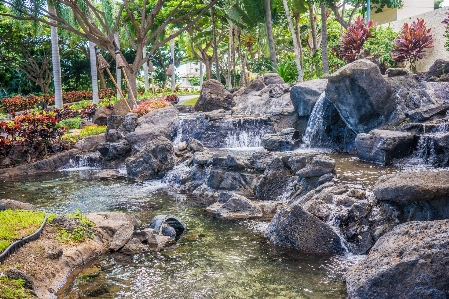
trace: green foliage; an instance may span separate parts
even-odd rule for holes
[[[35,232],[39,228],[43,221],[45,216],[44,212],[31,211],[13,210],[4,210],[0,212],[0,253],[4,250],[11,244],[15,241],[21,238],[29,235]]]
[[[82,120],[80,116],[78,116],[76,117],[62,120],[59,124],[62,126],[65,126],[69,128],[70,129],[79,129]]]
[[[447,12],[448,16],[448,17],[445,18],[442,22],[442,24],[445,24],[446,28],[445,34],[444,35],[447,40],[446,39],[445,47],[448,52],[449,50],[449,11],[448,14]]]
[[[365,43],[363,47],[369,51],[371,55],[379,57],[379,61],[389,66],[393,66],[395,64],[391,52],[394,48],[394,41],[397,37],[397,33],[390,27],[385,27],[377,26],[373,28],[372,27],[371,31],[373,38],[368,39]]]
[[[66,214],[69,218],[77,220],[79,224],[71,231],[69,231],[62,229],[58,232],[56,236],[57,240],[62,243],[69,244],[75,244],[80,243],[93,238],[92,228],[95,226],[93,222],[89,221],[78,209],[72,214]]]
[[[262,57],[260,58],[255,60],[251,62],[249,62],[248,66],[250,71],[254,73],[260,74],[270,72],[274,71],[273,70],[273,66],[272,66],[270,58]]]
[[[0,299],[26,299],[34,297],[31,292],[31,290],[25,288],[25,281],[22,279],[10,279],[5,276],[0,276]]]
[[[287,61],[278,63],[278,69],[277,71],[280,77],[282,77],[285,82],[288,83],[292,83],[297,80],[298,76],[298,73],[295,65],[295,61],[289,60]]]

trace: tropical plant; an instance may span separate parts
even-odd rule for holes
[[[292,83],[298,79],[298,75],[297,70],[295,66],[295,62],[291,60],[287,60],[287,61],[278,63],[278,72],[279,76],[283,78],[283,80],[287,83]]]
[[[349,63],[355,60],[358,54],[362,51],[364,44],[368,38],[372,37],[371,29],[374,24],[372,20],[367,23],[364,20],[360,15],[355,22],[347,30],[346,34],[342,38],[340,48],[338,52],[339,57]]]
[[[140,103],[139,104],[137,108],[132,111],[133,113],[137,113],[139,117],[140,117],[148,113],[157,109],[164,108],[169,106],[172,105],[165,100],[163,99],[156,99],[154,100],[150,100]]]
[[[392,52],[395,62],[408,62],[412,71],[415,72],[416,70],[416,62],[421,59],[425,56],[425,50],[433,47],[433,38],[431,32],[431,28],[427,29],[423,19],[418,18],[416,22],[415,20],[410,26],[407,22],[404,26],[401,32],[394,42],[394,49]]]
[[[446,30],[444,35],[447,40],[446,39],[445,47],[448,52],[449,50],[449,11],[448,14],[447,12],[448,16],[448,17],[444,19],[442,23],[446,25]]]
[[[388,66],[393,66],[395,63],[393,58],[391,52],[394,48],[394,41],[398,34],[389,26],[387,27],[377,26],[370,30],[374,38],[369,38],[365,43],[363,47],[364,49],[368,50],[371,55],[378,57],[380,62]]]

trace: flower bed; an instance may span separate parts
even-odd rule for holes
[[[10,98],[6,98],[2,100],[2,106],[8,111],[20,111],[34,108],[38,103],[45,103],[49,105],[54,105],[54,95],[42,94],[44,95],[39,96],[31,94],[25,97],[17,95]],[[92,99],[92,91],[72,91],[70,92],[63,92],[63,103],[71,103],[78,102],[84,100],[88,100]],[[101,89],[99,92],[99,97],[103,99],[106,98],[110,98],[114,96],[116,92],[115,90],[105,89]]]
[[[139,103],[137,108],[133,110],[132,111],[132,112],[137,113],[138,117],[140,117],[144,115],[157,109],[164,108],[170,106],[171,104],[164,99],[162,98],[158,98],[160,99],[154,99],[146,101]]]

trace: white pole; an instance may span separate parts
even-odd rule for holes
[[[199,70],[200,76],[199,74],[200,78],[199,78],[200,80],[200,89],[202,88],[203,82],[203,65],[201,61],[199,63]]]
[[[92,90],[93,96],[92,100],[93,104],[98,104],[99,102],[98,82],[97,73],[97,65],[95,49],[95,45],[93,42],[89,41],[89,49],[91,70]]]

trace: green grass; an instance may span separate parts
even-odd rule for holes
[[[25,281],[22,279],[13,280],[6,277],[0,277],[0,299],[25,299],[32,298],[31,290],[29,290],[25,288]]]
[[[35,232],[40,226],[45,217],[45,212],[30,211],[10,210],[5,210],[0,212],[0,252],[2,252],[11,244],[15,241],[21,238],[29,235]]]
[[[199,97],[197,97],[186,101],[181,104],[181,105],[188,106],[194,106],[197,101],[198,101]]]
[[[76,210],[74,214],[66,214],[70,218],[79,220],[79,225],[72,231],[67,231],[62,229],[56,234],[56,239],[62,243],[69,244],[75,244],[80,243],[88,239],[93,239],[93,234],[91,228],[95,226],[93,222],[89,221],[79,210]]]

